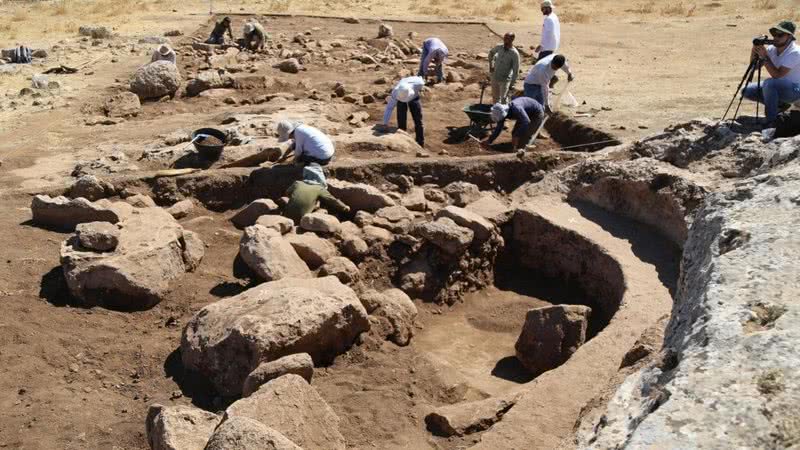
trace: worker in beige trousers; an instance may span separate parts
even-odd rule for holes
[[[493,103],[507,103],[509,94],[513,89],[518,76],[520,64],[520,56],[513,44],[515,37],[514,33],[509,32],[504,35],[502,45],[498,45],[491,50],[488,55],[490,76],[491,80]]]

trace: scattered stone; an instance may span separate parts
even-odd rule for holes
[[[306,264],[298,255],[291,244],[276,230],[258,225],[246,227],[240,242],[240,257],[262,280],[271,281],[289,277],[302,278],[310,278],[311,274]]]
[[[449,196],[439,189],[435,188],[424,188],[424,195],[427,200],[435,203],[439,203],[443,204],[448,202]]]
[[[360,20],[356,18],[352,17],[348,17],[343,19],[344,23],[351,24],[359,24],[360,22]]]
[[[376,244],[389,243],[394,240],[394,236],[389,230],[371,225],[366,225],[363,229],[364,240],[370,245]]]
[[[412,187],[405,196],[402,197],[401,203],[403,206],[412,211],[416,211],[423,212],[427,210],[427,201],[425,197],[425,192],[423,188],[416,187]]]
[[[104,252],[114,250],[117,246],[119,242],[120,232],[119,228],[114,224],[107,222],[89,222],[76,225],[76,235],[82,248]]]
[[[370,213],[362,210],[363,211],[359,211],[355,214],[354,219],[355,224],[360,227],[364,227],[368,225],[372,225],[374,220],[374,216]]]
[[[175,29],[177,30],[171,30],[164,33],[164,36],[169,37],[175,37],[182,36],[183,34],[183,32],[179,30]]]
[[[441,249],[446,253],[452,255],[459,255],[465,252],[474,238],[474,232],[468,228],[457,225],[452,219],[446,217],[442,217],[433,222],[428,222],[417,225],[414,230],[415,234],[425,239]]]
[[[520,335],[515,345],[516,355],[524,367],[534,375],[538,375],[561,365],[585,342],[591,308],[581,305],[554,305],[529,310]]]
[[[221,420],[219,416],[195,407],[185,406],[163,406],[159,404],[154,404],[149,407],[146,420],[146,433],[151,450],[175,450],[179,449],[200,450],[204,449],[208,440]]]
[[[466,209],[454,206],[447,206],[439,211],[436,215],[436,218],[445,217],[452,219],[458,225],[471,229],[475,233],[475,238],[480,242],[487,241],[495,229],[494,225],[486,219],[477,214]]]
[[[114,251],[100,254],[84,250],[78,237],[70,238],[61,245],[61,263],[70,293],[86,306],[97,306],[128,311],[146,309],[160,302],[167,293],[171,281],[194,269],[203,257],[204,247],[192,233],[186,231],[162,208],[132,209],[128,216],[120,222],[118,242]]]
[[[134,75],[130,83],[130,90],[137,95],[143,100],[152,99],[158,99],[164,96],[168,96],[173,97],[181,85],[181,77],[176,65],[167,61],[155,61],[139,68]]]
[[[393,232],[402,234],[408,232],[414,218],[414,214],[403,206],[397,205],[395,206],[386,207],[377,211],[373,220],[373,225],[388,229]]]
[[[364,111],[358,111],[351,114],[348,118],[349,123],[354,126],[361,126],[365,121],[369,119],[370,116],[368,112]]]
[[[514,211],[492,194],[485,194],[475,201],[469,204],[464,208],[475,213],[497,225],[505,223],[510,219]]]
[[[222,76],[219,70],[206,70],[198,73],[196,77],[188,81],[186,85],[186,95],[190,97],[196,96],[205,91],[215,89],[224,89],[233,87],[234,82],[232,78],[228,76]]]
[[[290,233],[294,228],[294,223],[291,219],[278,215],[262,215],[257,219],[255,224],[276,230],[277,231],[282,234]]]
[[[310,213],[303,216],[300,222],[300,227],[305,230],[309,231],[325,233],[337,233],[340,228],[340,221],[335,217],[328,214],[317,212]]]
[[[255,449],[264,450],[303,450],[282,434],[258,421],[245,417],[232,417],[226,419],[213,433],[203,450],[251,450]]]
[[[408,345],[414,333],[414,322],[418,312],[416,307],[406,293],[399,289],[390,289],[382,292],[368,290],[360,295],[360,299],[367,311],[371,315],[372,329],[383,338],[390,340],[400,346]]]
[[[351,261],[347,257],[336,256],[327,260],[327,262],[321,267],[319,272],[320,276],[334,276],[340,280],[343,284],[350,284],[356,281],[359,277],[359,268]]]
[[[504,414],[513,407],[516,401],[493,397],[472,402],[449,405],[438,408],[424,417],[428,429],[437,435],[446,437],[455,436],[462,436],[486,430],[501,419]]]
[[[263,363],[247,376],[243,386],[242,397],[246,397],[258,390],[260,386],[274,379],[287,374],[292,374],[302,376],[309,384],[313,376],[314,367],[312,357],[306,353],[298,353],[290,355],[271,361]]]
[[[354,95],[349,94],[347,95],[346,95],[341,99],[347,103],[353,104],[357,104],[359,101],[358,97],[357,97]]]
[[[336,255],[336,247],[328,241],[319,237],[313,233],[297,234],[287,235],[286,238],[303,261],[313,270],[319,267],[331,258]]]
[[[352,259],[359,259],[369,251],[369,248],[366,242],[362,239],[358,237],[351,236],[344,239],[342,249],[345,256]]]
[[[462,207],[480,198],[481,194],[479,189],[475,184],[459,181],[448,184],[444,189],[444,192],[453,199],[456,206]]]
[[[136,208],[144,208],[155,207],[157,206],[154,200],[148,196],[141,194],[135,194],[135,195],[125,198],[124,201],[132,206]]]
[[[449,83],[459,83],[463,81],[464,77],[458,72],[453,70],[449,70],[446,76],[446,81]]]
[[[45,58],[48,56],[48,52],[44,49],[37,49],[32,52],[32,57],[37,58]]]
[[[226,418],[247,417],[263,424],[281,433],[302,448],[341,450],[346,448],[345,440],[339,430],[339,419],[334,412],[317,391],[300,376],[290,374],[275,379],[267,383],[250,396],[237,401],[226,410]]]
[[[69,191],[70,198],[84,198],[90,201],[94,201],[114,195],[115,191],[114,186],[107,182],[103,181],[92,175],[83,175],[72,185]]]
[[[167,208],[167,212],[168,212],[176,219],[180,219],[185,217],[189,215],[194,208],[194,204],[191,199],[186,199],[172,205],[171,207]]]
[[[378,37],[381,38],[388,38],[393,37],[394,34],[393,29],[390,25],[384,24],[380,24],[378,32]]]
[[[273,67],[278,69],[283,72],[287,73],[296,74],[303,70],[302,66],[296,58],[289,58],[273,66]]]
[[[395,202],[387,195],[382,192],[377,188],[366,184],[357,184],[339,180],[329,180],[329,190],[331,194],[350,207],[352,211],[362,211],[374,212],[381,208],[389,206],[394,206]]]
[[[360,333],[370,329],[367,314],[354,292],[334,277],[311,279],[286,278],[279,281],[263,283],[236,296],[221,299],[202,308],[185,327],[181,344],[181,355],[185,366],[209,378],[222,395],[237,396],[241,394],[244,380],[260,363],[296,353],[309,353],[316,364],[330,363],[337,355],[346,351]],[[265,411],[275,412],[271,406]],[[263,385],[259,392],[266,390]]]
[[[36,195],[31,202],[32,219],[35,224],[63,230],[73,230],[78,223],[102,221],[112,223],[116,223],[129,214],[131,210],[129,205],[122,206],[118,203],[93,203],[84,198],[70,199],[63,197],[52,198],[46,195]]]
[[[141,104],[138,96],[131,92],[124,92],[117,94],[108,99],[104,106],[105,116],[118,118],[123,117],[132,117],[138,115],[141,110]]]
[[[264,215],[276,214],[280,211],[278,206],[272,199],[265,199],[261,198],[254,201],[236,214],[230,219],[231,221],[237,228],[242,229],[255,224],[258,218]]]
[[[113,37],[113,33],[106,27],[102,26],[79,26],[79,34],[82,36],[86,36],[90,37],[94,39],[109,39]]]

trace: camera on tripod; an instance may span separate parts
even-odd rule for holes
[[[770,39],[767,35],[761,35],[763,36],[758,36],[754,38],[752,42],[754,46],[770,45],[774,45],[775,41],[774,39]]]

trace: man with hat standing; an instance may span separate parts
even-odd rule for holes
[[[519,54],[513,44],[515,37],[515,33],[509,32],[504,35],[502,45],[498,45],[489,51],[488,57],[491,80],[493,103],[506,103],[509,92],[513,90],[519,71]]]
[[[774,45],[765,46],[761,45],[754,45],[752,52],[752,58],[758,58],[771,77],[762,82],[760,89],[757,83],[751,83],[743,89],[743,96],[750,100],[761,102],[765,105],[767,127],[772,127],[777,117],[780,103],[792,103],[800,100],[800,51],[795,42],[795,24],[790,21],[783,21],[769,30],[774,40]]]
[[[540,44],[535,49],[538,54],[537,61],[556,52],[560,44],[560,21],[555,13],[552,0],[544,0],[541,4],[541,11],[544,16]]]
[[[424,133],[422,109],[420,96],[425,85],[423,77],[419,76],[402,78],[393,89],[384,113],[382,126],[387,126],[391,118],[392,112],[397,107],[397,117],[398,129],[407,130],[407,113],[409,109],[414,122],[416,141],[420,146],[424,146]]]
[[[287,120],[281,120],[277,126],[277,131],[279,135],[278,143],[288,143],[286,152],[280,157],[276,163],[281,163],[285,161],[294,153],[294,163],[300,165],[304,166],[312,163],[316,163],[322,166],[327,165],[331,160],[335,152],[333,143],[329,137],[320,130],[308,125],[305,125],[299,122]]]

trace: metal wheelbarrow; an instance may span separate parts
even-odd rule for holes
[[[480,100],[478,104],[471,104],[464,107],[463,109],[470,121],[470,128],[469,133],[474,134],[476,133],[481,134],[492,129],[495,123],[491,120],[490,112],[493,105],[489,104],[483,104],[484,91],[488,85],[487,81],[480,82],[481,90]]]

